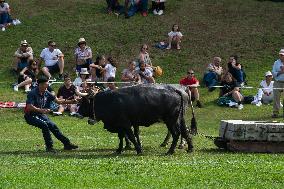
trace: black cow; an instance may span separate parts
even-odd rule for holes
[[[184,118],[185,110],[185,106],[187,106],[189,98],[186,92],[183,91],[169,85],[147,84],[143,85],[139,85],[121,88],[117,90],[113,91],[100,92],[90,98],[93,100],[92,106],[94,115],[90,115],[90,117],[95,117],[96,121],[102,120],[104,124],[104,128],[110,132],[117,133],[120,140],[119,147],[116,152],[121,153],[123,148],[123,138],[127,135],[130,141],[133,143],[138,154],[143,153],[139,139],[139,136],[136,132],[136,139],[131,127],[137,128],[139,126],[144,126],[148,127],[154,123],[162,121],[165,123],[173,138],[172,144],[167,153],[168,154],[173,154],[177,144],[180,134],[187,141],[188,147],[188,152],[192,152],[193,150],[192,140],[187,129]]]

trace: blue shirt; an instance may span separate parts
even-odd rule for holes
[[[40,94],[39,89],[40,88],[36,87],[28,93],[27,97],[26,104],[30,104],[38,108],[42,108],[42,109],[46,108],[50,108],[51,104],[51,102],[55,100],[55,96],[53,96],[50,92],[46,90],[43,94],[43,95]],[[34,112],[30,112],[33,114],[39,114],[41,113]],[[24,111],[26,112],[24,113],[30,113],[28,112]]]
[[[280,59],[279,59],[275,61],[273,67],[272,72],[273,76],[276,81],[284,81],[284,73],[281,74],[277,76],[277,74],[280,70],[281,72],[281,66],[282,66],[284,67],[283,61],[282,63]]]

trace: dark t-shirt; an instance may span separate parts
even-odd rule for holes
[[[68,90],[65,85],[64,85],[60,87],[58,91],[57,97],[58,97],[62,96],[64,100],[65,99],[74,99],[74,95],[77,93],[75,93],[76,87],[73,85],[72,84]]]
[[[223,86],[221,89],[221,96],[222,96],[227,93],[232,91],[235,87],[240,87],[240,85],[235,81],[233,81],[229,83],[225,81],[223,81],[222,83],[221,81],[221,86]]]
[[[28,93],[27,97],[26,104],[30,104],[38,108],[49,108],[51,103],[52,102],[56,99],[55,98],[50,92],[46,90],[43,95],[40,95],[38,86],[36,87]],[[40,114],[42,113],[35,112],[30,113],[33,114]],[[26,108],[25,111],[25,113],[28,114],[31,112],[27,112]]]

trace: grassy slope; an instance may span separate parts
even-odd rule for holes
[[[31,42],[37,57],[49,39],[54,39],[66,56],[67,69],[70,70],[74,64],[72,56],[74,48],[79,37],[85,37],[96,53],[115,55],[121,64],[119,71],[125,66],[126,62],[136,57],[142,43],[154,44],[154,42],[165,39],[173,23],[179,23],[185,36],[183,42],[181,52],[169,51],[165,52],[152,48],[150,52],[154,65],[160,65],[164,68],[165,74],[158,82],[171,83],[176,83],[185,72],[188,67],[194,67],[200,79],[203,70],[210,61],[212,57],[217,55],[222,57],[225,66],[229,54],[239,54],[247,72],[250,85],[256,86],[266,70],[270,69],[279,49],[283,46],[283,27],[284,9],[283,3],[276,3],[271,1],[239,0],[194,0],[190,1],[184,0],[168,1],[166,5],[166,15],[159,17],[149,15],[146,19],[138,15],[128,20],[104,14],[104,0],[85,1],[81,0],[59,1],[30,0],[22,2],[10,0],[15,15],[25,23],[1,33],[0,47],[0,80],[4,82],[0,84],[0,100],[24,100],[25,96],[21,93],[13,93],[10,84],[13,78],[8,72],[12,59],[11,57],[21,40],[26,39]],[[43,152],[43,142],[39,130],[29,127],[22,118],[22,113],[17,110],[0,110],[1,125],[0,140],[0,186],[4,188],[16,187],[21,188],[55,187],[62,188],[90,188],[94,187],[103,188],[187,188],[214,188],[218,187],[229,188],[283,188],[283,156],[279,154],[239,154],[217,151],[212,142],[200,137],[195,137],[194,141],[196,148],[195,152],[189,155],[179,149],[174,156],[168,157],[162,155],[167,149],[158,147],[167,130],[161,125],[149,128],[143,128],[141,133],[145,152],[143,156],[136,156],[132,150],[119,157],[110,155],[117,145],[116,135],[105,132],[100,124],[94,127],[87,126],[86,121],[68,117],[58,118],[52,118],[71,139],[80,146],[80,150],[75,152],[64,152],[53,155],[49,155]],[[241,111],[234,109],[215,107],[214,100],[218,97],[217,90],[209,95],[205,89],[201,89],[202,98],[205,108],[196,110],[200,132],[217,135],[220,119],[268,120],[271,112],[272,106],[263,106],[259,108],[248,105]],[[56,148],[62,148],[58,141],[54,141]],[[256,92],[246,90],[247,94]]]

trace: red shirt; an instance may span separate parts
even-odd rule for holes
[[[194,76],[190,79],[187,77],[184,78],[180,80],[180,84],[183,85],[190,85],[197,84],[197,82],[199,82]]]

